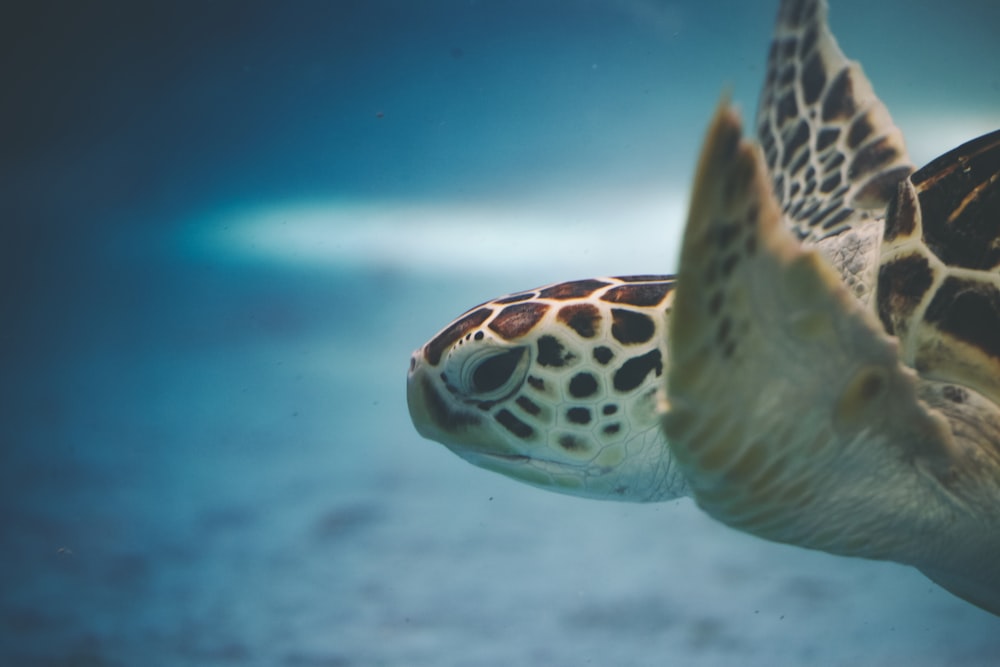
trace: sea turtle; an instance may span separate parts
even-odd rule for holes
[[[418,431],[473,463],[541,487],[588,497],[655,502],[688,494],[708,513],[726,524],[769,539],[844,555],[891,560],[915,566],[947,590],[998,615],[1000,608],[1000,130],[962,145],[914,173],[898,130],[857,64],[847,60],[827,27],[823,0],[782,0],[757,119],[759,146],[742,139],[739,117],[724,100],[711,123],[695,181],[677,276],[634,276],[573,281],[509,295],[470,309],[412,355],[408,380],[408,407]]]

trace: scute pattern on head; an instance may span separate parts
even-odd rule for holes
[[[489,323],[490,329],[506,340],[513,340],[523,336],[534,328],[550,308],[548,304],[535,301],[526,301],[505,306]]]
[[[616,471],[613,463],[647,450],[666,456],[656,414],[656,396],[664,373],[665,353],[663,330],[672,298],[673,280],[668,276],[648,275],[571,281],[503,297],[477,306],[437,334],[415,358],[411,371],[409,398],[414,419],[422,433],[452,446],[456,452],[482,465],[495,465],[494,456],[517,457],[524,463],[575,466],[586,483],[563,490],[584,495],[616,494],[626,499],[647,499],[677,496],[669,481],[659,489],[651,490],[652,483],[615,483],[612,490],[600,479]]]

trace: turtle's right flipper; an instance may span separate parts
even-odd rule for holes
[[[769,539],[842,554],[915,562],[927,527],[938,524],[952,502],[939,481],[953,472],[954,444],[947,422],[917,398],[917,376],[900,363],[896,346],[874,317],[847,291],[832,268],[815,250],[804,249],[783,226],[759,148],[741,139],[740,121],[724,103],[713,119],[699,165],[681,255],[677,289],[670,325],[667,404],[662,426],[700,507],[724,523]]]

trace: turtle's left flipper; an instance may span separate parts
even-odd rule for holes
[[[774,29],[755,127],[785,224],[805,245],[816,245],[840,272],[842,281],[857,298],[867,302],[875,292],[882,226],[874,223],[896,193],[897,187],[913,170],[902,135],[857,62],[850,61],[841,50],[828,25],[826,0],[782,0]]]
[[[782,225],[759,147],[742,140],[739,117],[724,102],[713,119],[698,169],[682,250],[679,278],[670,326],[668,388],[663,427],[701,508],[726,524],[774,540],[836,553],[925,564],[928,533],[965,516],[965,499],[952,493],[950,480],[966,474],[966,454],[958,450],[946,417],[920,400],[923,388],[914,372],[900,363],[895,341],[885,334],[875,317],[847,292],[836,273],[815,250],[805,250]]]
[[[778,11],[756,123],[757,133],[786,223],[800,239],[812,243],[858,227],[873,215],[881,214],[896,191],[897,185],[913,171],[901,133],[857,62],[847,59],[828,26],[826,0],[783,0]]]

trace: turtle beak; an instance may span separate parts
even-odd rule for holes
[[[424,360],[422,349],[415,351],[411,357],[407,381],[407,402],[411,419],[418,433],[425,438],[450,446],[462,442],[461,435],[466,428],[480,425],[481,418],[477,414],[454,408],[440,393],[432,377],[432,371]]]
[[[436,431],[428,404],[427,395],[431,392],[435,391],[426,378],[426,372],[421,359],[422,350],[417,350],[411,355],[407,380],[407,403],[411,420],[418,433],[425,438],[435,440]]]
[[[407,383],[407,401],[411,419],[418,433],[425,438],[442,444],[458,456],[475,465],[495,470],[516,477],[522,476],[510,470],[510,466],[522,466],[529,458],[490,428],[489,413],[474,410],[452,399],[451,395],[442,392],[436,368],[426,362],[422,350],[418,350],[411,357]]]

